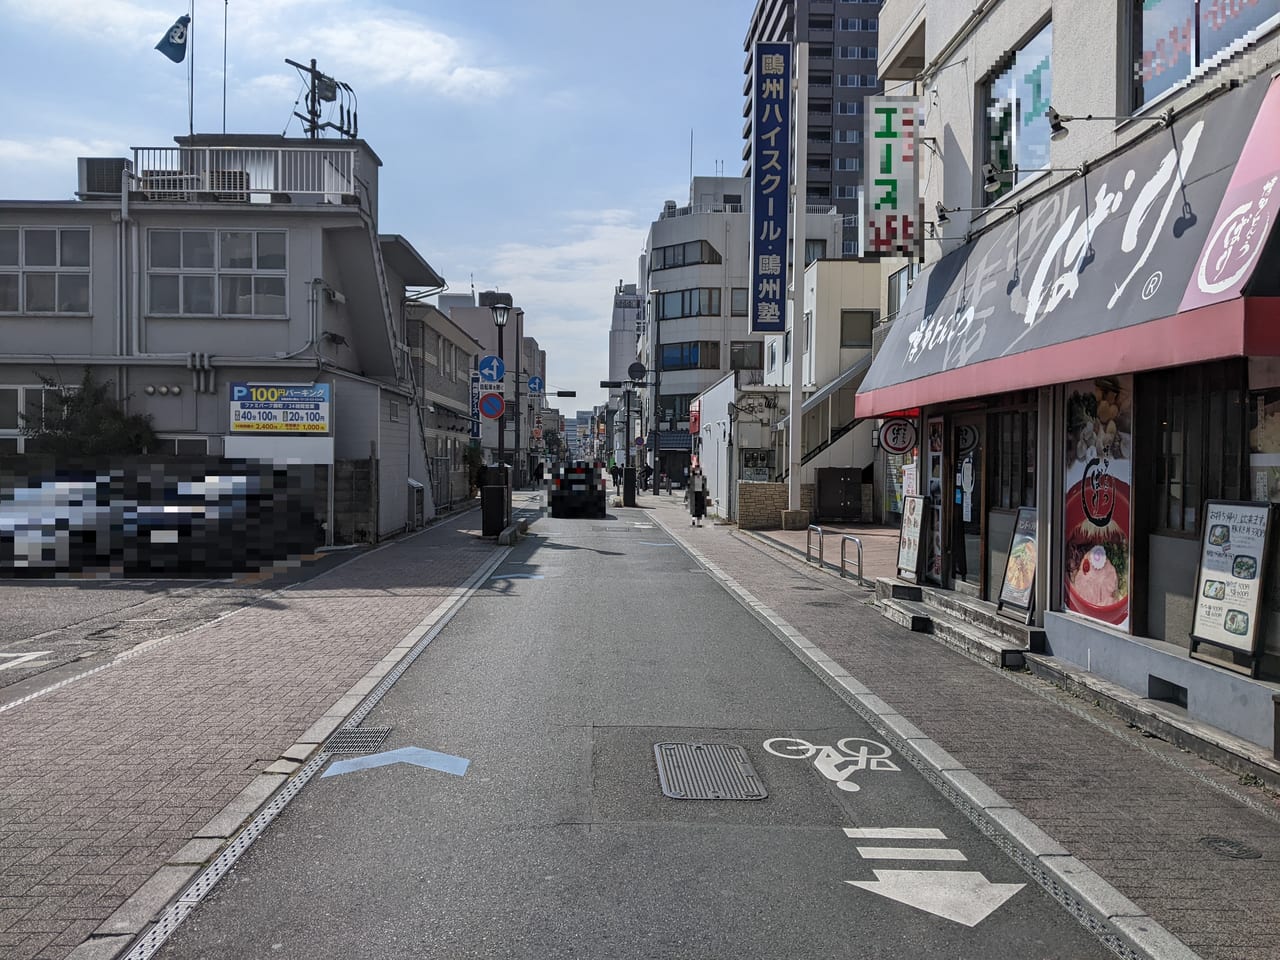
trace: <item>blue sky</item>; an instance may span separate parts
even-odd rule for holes
[[[578,400],[560,400],[563,411],[602,402],[612,290],[619,279],[633,283],[646,228],[666,199],[687,200],[690,128],[694,130],[694,174],[741,171],[742,45],[754,0],[424,0],[418,3],[335,0],[228,0],[227,133],[282,133],[301,86],[296,72],[282,61],[317,59],[320,69],[350,84],[358,94],[360,134],[382,158],[379,230],[405,234],[456,291],[493,288],[509,291],[526,311],[526,329],[548,352],[548,381],[555,388],[578,390]],[[163,146],[187,131],[186,69],[152,50],[190,0],[0,0],[0,58],[7,81],[6,122],[0,132],[0,198],[49,199],[69,197],[76,188],[76,156],[126,156],[134,146]],[[194,0],[195,131],[222,132],[223,0]],[[302,133],[295,119],[288,135]]]

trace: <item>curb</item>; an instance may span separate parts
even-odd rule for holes
[[[357,727],[419,655],[511,552],[509,547],[497,551],[445,599],[441,601],[374,666],[301,735],[296,742],[207,823],[84,941],[69,954],[67,960],[145,960],[153,955],[224,874],[331,756],[322,750],[324,741],[342,726]]]
[[[1127,960],[1202,960],[1196,953],[1063,847],[883,700],[716,565],[655,517],[655,521],[698,563],[853,710],[861,716],[1026,873],[1111,950]]]

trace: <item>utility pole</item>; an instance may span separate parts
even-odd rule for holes
[[[789,457],[788,508],[793,511],[801,509],[802,403],[804,312],[807,163],[807,74],[808,42],[802,41],[795,45],[795,100],[793,114],[795,138],[794,152],[793,251],[791,302],[792,329],[791,338],[788,446]]]

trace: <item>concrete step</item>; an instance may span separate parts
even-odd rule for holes
[[[1004,669],[1021,669],[1025,663],[1026,648],[999,635],[988,632],[977,626],[951,616],[924,602],[889,597],[877,600],[883,615],[888,619],[915,632],[931,634],[938,641],[969,656]]]
[[[915,632],[927,633],[932,631],[932,622],[929,612],[922,602],[902,599],[886,598],[878,601],[884,616],[894,622]]]
[[[1003,669],[1022,669],[1025,664],[1025,647],[963,621],[935,611],[931,618],[933,636],[944,644],[975,658],[992,664]]]
[[[1042,653],[1045,648],[1044,632],[1039,628],[1004,617],[997,613],[994,605],[949,591],[931,589],[924,594],[924,601],[931,609],[935,609],[952,618],[971,625],[981,632],[994,635],[1007,643],[1020,648]]]
[[[878,577],[875,582],[876,594],[878,600],[893,599],[912,601],[921,601],[923,597],[922,587],[895,578],[887,577]]]

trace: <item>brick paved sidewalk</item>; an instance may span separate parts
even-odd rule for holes
[[[1273,960],[1280,955],[1280,801],[1213,765],[1158,740],[1146,738],[1100,710],[1026,674],[1003,673],[887,621],[870,602],[873,593],[759,542],[726,525],[691,529],[679,502],[647,496],[640,502],[678,538],[694,547],[956,758],[983,781],[1206,960]],[[1231,859],[1213,851],[1213,836],[1243,843],[1257,853],[1252,859]]]
[[[267,769],[414,628],[495,553],[493,543],[479,539],[479,511],[450,517],[423,533],[385,546],[235,614],[0,714],[0,956],[8,960],[61,960],[103,924],[145,882]],[[202,841],[211,850],[221,842]]]

